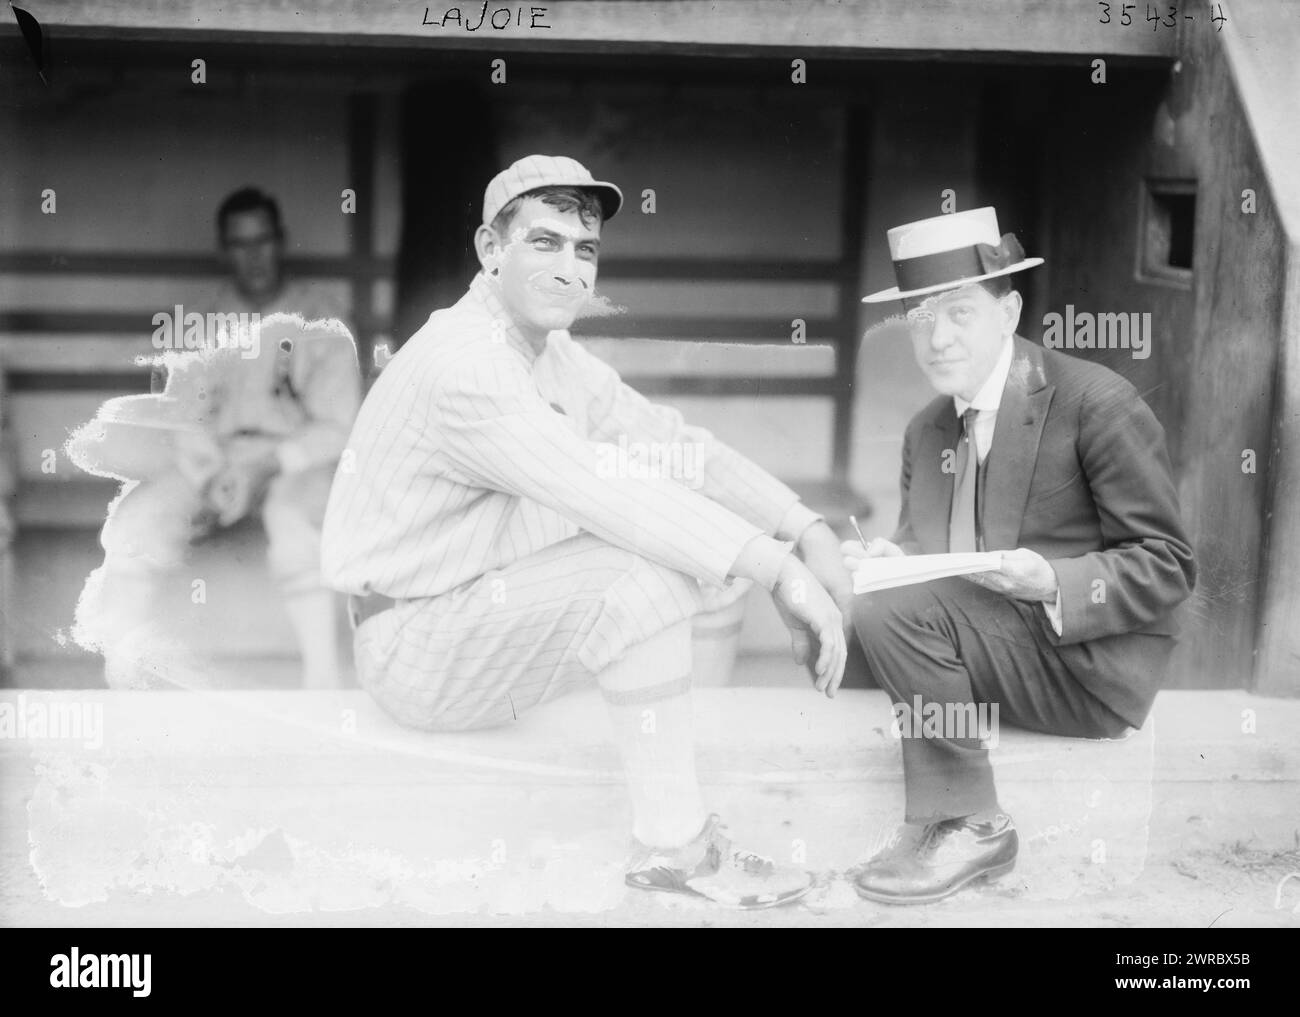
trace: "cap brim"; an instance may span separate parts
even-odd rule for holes
[[[609,182],[598,181],[575,185],[596,192],[602,206],[602,218],[606,221],[613,218],[621,208],[624,200],[621,190],[615,185]]]
[[[1025,259],[998,271],[977,276],[960,279],[928,287],[906,291],[900,291],[897,286],[870,294],[860,299],[864,303],[878,303],[899,300],[916,296],[923,296],[960,288],[968,284],[1006,275],[1038,266],[1044,263],[1044,259],[1039,257]]]

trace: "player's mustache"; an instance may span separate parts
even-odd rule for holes
[[[590,292],[591,288],[587,282],[580,278],[566,279],[543,273],[539,273],[530,278],[530,284],[535,288],[546,293],[567,297],[580,295],[585,296]]]
[[[628,311],[626,307],[616,304],[602,293],[593,291],[576,313],[578,319],[583,319],[597,317],[607,317],[625,314]]]

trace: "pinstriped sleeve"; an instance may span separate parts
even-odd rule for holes
[[[721,505],[668,479],[641,478],[617,467],[617,447],[581,439],[542,398],[522,360],[504,345],[484,345],[443,372],[434,386],[432,414],[439,454],[449,475],[463,483],[498,490],[544,504],[600,538],[699,579],[722,585],[743,546],[762,531]]]

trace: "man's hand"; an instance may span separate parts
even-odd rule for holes
[[[799,537],[796,548],[800,558],[835,602],[842,613],[848,611],[853,596],[851,576],[845,566],[838,539],[832,529],[822,520],[808,526]]]
[[[1002,552],[1002,566],[999,570],[965,575],[963,578],[1013,599],[1029,601],[1054,601],[1059,587],[1057,577],[1047,560],[1027,547]]]
[[[878,557],[887,557],[904,556],[905,552],[897,545],[883,538],[873,538],[864,546],[860,541],[854,540],[846,541],[841,544],[839,550],[843,557],[844,566],[851,572],[857,569],[863,560]]]
[[[780,576],[772,594],[774,602],[786,626],[790,629],[795,662],[808,667],[817,689],[832,699],[842,680],[847,654],[843,616],[830,595],[806,566],[793,557],[787,557],[781,569]]]

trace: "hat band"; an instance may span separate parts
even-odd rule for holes
[[[894,268],[899,290],[904,292],[922,289],[986,274],[976,246],[962,248],[893,261]]]
[[[971,246],[893,262],[900,291],[906,292],[954,283],[1003,271],[1020,264],[1025,258],[1023,247],[1013,233],[1003,234],[998,245],[978,243]]]

